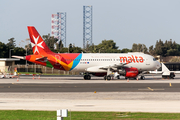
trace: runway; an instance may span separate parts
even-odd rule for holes
[[[161,79],[161,76],[147,76],[145,80],[130,80],[128,81],[124,79],[119,80],[115,79],[110,81],[106,81],[101,78],[96,77],[92,77],[92,80],[83,80],[81,76],[68,76],[60,77],[56,76],[52,77],[40,76],[42,77],[36,76],[33,80],[32,76],[20,76],[17,82],[17,78],[9,79],[0,79],[0,109],[11,110],[11,109],[15,110],[19,109],[28,110],[52,110],[54,111],[58,109],[68,109],[72,111],[109,111],[132,112],[169,112],[180,113],[180,76],[178,76],[174,79]]]
[[[95,92],[93,91],[100,92],[180,92],[180,83],[174,83],[170,84],[166,83],[126,83],[88,83],[87,84],[83,83],[79,83],[71,84],[73,83],[67,84],[44,84],[40,83],[36,84],[30,83],[17,83],[19,84],[12,83],[14,84],[1,84],[0,87],[0,92],[41,92]]]

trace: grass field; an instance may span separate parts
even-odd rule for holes
[[[121,112],[76,112],[72,111],[74,112],[68,112],[68,117],[63,119],[66,120],[157,120],[161,119],[172,120],[176,120],[180,119],[180,113],[139,113]],[[1,110],[0,113],[0,120],[55,120],[57,119],[56,115],[56,111],[34,111],[16,110]]]

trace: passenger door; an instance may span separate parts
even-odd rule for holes
[[[146,61],[146,65],[150,65],[150,62],[148,58],[147,57],[145,63]]]

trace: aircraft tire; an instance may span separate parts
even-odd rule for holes
[[[84,75],[84,80],[86,80],[86,75]]]
[[[109,74],[107,77],[107,80],[111,80],[111,76]]]
[[[174,79],[174,76],[172,75],[169,76],[171,77],[169,78]]]
[[[141,80],[145,80],[145,77],[143,76],[141,76]]]
[[[104,77],[104,80],[108,79],[107,78],[106,74]]]
[[[174,79],[175,76],[174,73],[170,73],[170,78],[173,79]]]
[[[163,79],[167,79],[167,76],[162,76]]]
[[[87,80],[90,80],[91,78],[91,76],[89,75],[87,75]]]
[[[89,75],[84,75],[84,80],[87,80],[87,76]]]

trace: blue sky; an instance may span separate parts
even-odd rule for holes
[[[51,14],[55,14],[58,12],[67,12],[67,36],[66,34],[67,39],[66,44],[75,44],[75,46],[83,47],[83,5],[93,5],[93,42],[95,45],[100,44],[102,40],[106,39],[107,40],[111,39],[115,41],[117,45],[120,49],[127,48],[131,48],[133,43],[140,43],[144,44],[148,47],[152,45],[155,45],[156,41],[160,39],[164,41],[172,39],[174,41],[180,44],[180,14],[179,16],[180,8],[180,0],[0,0],[0,42],[7,43],[9,38],[14,37],[16,41],[16,45],[24,47],[25,43],[21,41],[29,38],[27,26],[35,26],[38,31],[41,35],[46,35],[51,32]]]

